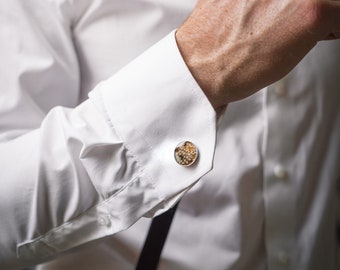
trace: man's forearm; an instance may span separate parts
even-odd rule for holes
[[[340,3],[334,1],[314,0],[302,0],[264,1],[200,0],[190,17],[177,31],[176,36],[178,45],[184,59],[195,78],[205,93],[215,109],[225,105],[230,102],[244,98],[286,75],[315,45],[318,41],[331,38],[335,38],[340,30]]]

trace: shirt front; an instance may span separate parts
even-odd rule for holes
[[[229,104],[218,130],[213,170],[205,176],[182,198],[173,222],[162,254],[159,269],[339,269],[339,245],[337,241],[336,229],[339,212],[339,194],[340,130],[339,107],[340,83],[338,73],[340,66],[339,41],[319,43],[309,54],[288,76],[245,100]],[[151,221],[143,219],[126,231],[93,246],[45,265],[40,269],[54,269],[71,266],[81,269],[97,265],[102,269],[133,269],[135,265]],[[133,1],[131,5],[138,5],[140,19],[136,25],[143,27],[150,26],[149,21],[159,13],[163,15],[146,31],[149,35],[140,35],[141,30],[130,26],[128,38],[122,32],[117,39],[125,44],[116,45],[115,39],[108,34],[92,42],[104,44],[118,52],[119,57],[123,48],[124,54],[135,53],[134,44],[148,46],[149,39],[157,39],[161,28],[166,33],[169,27],[177,27],[185,17],[185,14],[173,23],[174,14],[189,13],[194,3],[179,1],[169,3],[162,1]],[[110,64],[118,55],[112,54],[109,62],[99,61],[89,53],[89,71],[94,66],[106,67],[111,70]],[[135,16],[125,15],[123,24],[128,27],[131,21],[135,22]],[[93,36],[91,30],[85,30],[79,36]],[[83,45],[87,53],[97,45]],[[111,20],[116,21],[115,12],[113,8]],[[109,19],[102,24],[114,25]],[[93,79],[92,86],[96,83],[95,76],[89,76]],[[99,72],[93,69],[92,74]]]
[[[182,198],[170,230],[158,269],[338,269],[340,265],[339,258],[339,245],[336,234],[339,217],[340,141],[340,112],[338,104],[340,93],[340,80],[337,73],[340,67],[339,41],[319,43],[309,54],[288,76],[245,100],[229,104],[217,131],[212,171],[200,179]],[[70,17],[78,15],[73,23],[72,34],[80,67],[79,92],[74,103],[81,102],[98,82],[115,73],[147,48],[180,25],[193,7],[195,1],[155,1],[86,1],[72,2],[75,14],[61,13]],[[114,236],[109,235],[100,241],[87,245],[46,264],[36,267],[42,269],[134,269],[151,220],[143,218],[127,230]],[[134,69],[125,68],[126,76],[133,81],[140,65],[133,62]],[[186,122],[188,128],[195,127],[200,120]],[[133,114],[136,125],[144,115]],[[165,70],[157,75],[169,79],[169,74]],[[161,115],[166,125],[172,125],[166,115]],[[172,139],[162,135],[164,143]],[[104,231],[107,222],[104,217],[102,221]],[[75,236],[69,235],[68,241],[72,242]],[[180,118],[183,110],[177,110]],[[167,37],[166,44],[173,42]],[[150,54],[156,55],[152,48]],[[164,187],[172,188],[170,183]],[[58,50],[59,55],[66,54]],[[172,174],[177,178],[181,174]]]

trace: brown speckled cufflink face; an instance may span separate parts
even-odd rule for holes
[[[179,143],[175,149],[175,154],[174,152],[175,159],[177,163],[183,166],[190,166],[196,162],[198,155],[198,150],[196,146],[191,142],[190,141],[186,141],[184,142]]]

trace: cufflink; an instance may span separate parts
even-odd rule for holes
[[[178,144],[175,149],[174,154],[175,159],[178,164],[184,166],[190,166],[196,162],[198,155],[198,150],[196,146],[191,142],[189,141],[185,141]]]

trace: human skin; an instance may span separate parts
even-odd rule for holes
[[[199,0],[193,12],[176,33],[176,39],[181,53],[192,74],[205,93],[215,110],[225,106],[229,103],[246,97],[283,77],[315,46],[317,41],[340,38],[340,2],[319,0]]]

